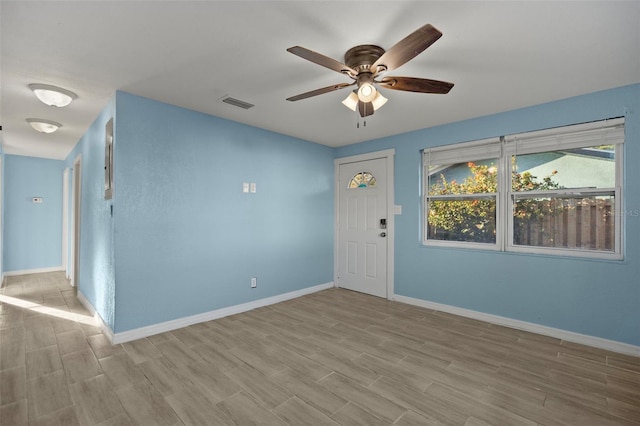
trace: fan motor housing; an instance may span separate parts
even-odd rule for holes
[[[376,73],[376,70],[370,71],[370,67],[374,63],[385,53],[384,49],[376,45],[359,45],[348,50],[345,54],[345,64],[359,73],[365,71]]]

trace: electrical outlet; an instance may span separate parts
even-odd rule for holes
[[[257,279],[256,277],[252,277],[251,280],[251,288],[256,288],[257,286]]]

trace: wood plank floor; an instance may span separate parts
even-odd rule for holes
[[[8,278],[8,284],[0,292],[0,424],[5,425],[362,425],[463,425],[468,426],[505,425],[640,425],[640,359],[403,304],[338,289],[332,289],[279,304],[112,347],[77,300],[61,272]]]

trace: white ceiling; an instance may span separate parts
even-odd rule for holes
[[[64,159],[117,89],[127,92],[334,147],[640,82],[640,1],[564,2],[298,1],[147,1],[133,2],[111,1],[1,1],[1,135],[5,153]],[[448,95],[418,94],[386,90],[387,104],[357,129],[357,115],[340,104],[348,89],[290,103],[284,99],[299,93],[350,80],[344,76],[304,60],[285,50],[297,44],[343,62],[344,51],[357,44],[377,44],[387,49],[426,22],[441,30],[444,36],[422,54],[390,74],[452,81],[456,85]],[[67,108],[52,108],[40,103],[28,88],[29,83],[53,84],[76,92],[79,98]],[[24,119],[33,117],[50,119],[64,124],[58,132],[48,135],[35,132]],[[256,105],[252,109],[244,110],[219,102],[225,94]]]

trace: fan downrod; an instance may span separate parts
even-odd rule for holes
[[[344,57],[346,65],[359,73],[364,72],[369,72],[375,75],[380,72],[387,68],[381,65],[377,70],[371,70],[370,67],[386,52],[383,48],[376,45],[359,45],[350,49],[346,52]]]

